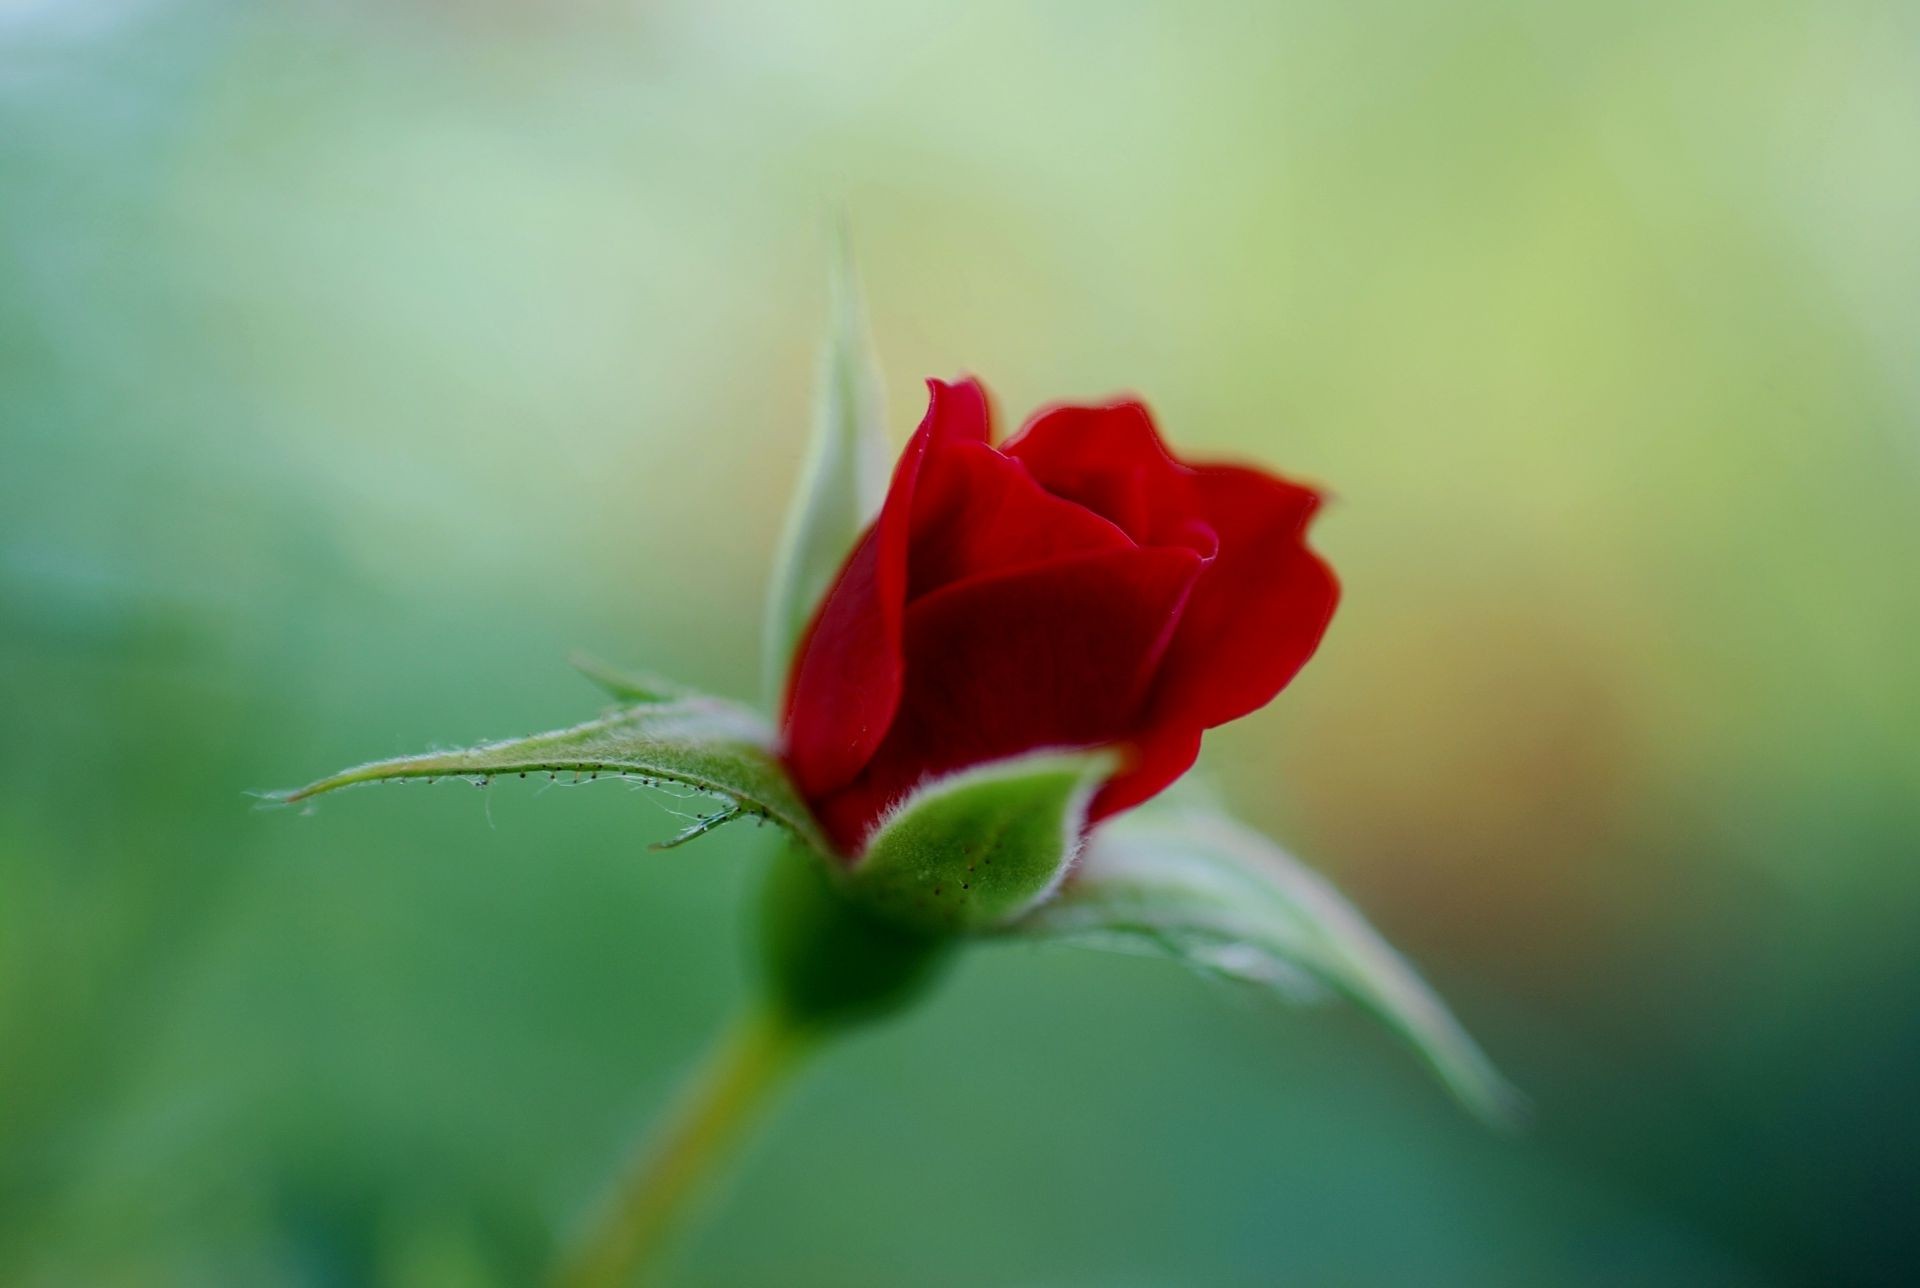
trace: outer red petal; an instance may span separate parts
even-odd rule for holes
[[[858,773],[886,733],[899,702],[902,679],[901,638],[907,591],[909,550],[915,494],[928,456],[941,446],[988,442],[992,431],[986,391],[977,381],[965,379],[953,384],[929,380],[930,406],[897,463],[879,518],[856,547],[823,601],[799,646],[789,682],[784,718],[786,760],[802,792],[812,797],[839,787]]]
[[[1174,782],[1192,767],[1201,748],[1202,731],[1199,727],[1169,726],[1151,730],[1135,738],[1131,748],[1132,758],[1125,768],[1105,783],[1091,804],[1088,821],[1092,823],[1144,802]]]
[[[1316,650],[1337,604],[1339,588],[1332,571],[1305,545],[1305,529],[1321,498],[1315,491],[1251,468],[1207,465],[1194,470],[1203,513],[1219,536],[1219,551],[1193,592],[1164,663],[1154,702],[1154,723],[1208,728],[1245,715],[1267,703],[1288,683]]]
[[[903,646],[907,683],[888,735],[859,777],[841,792],[815,802],[823,823],[840,846],[855,851],[878,815],[926,776],[1042,748],[1097,745],[1129,739],[1137,725],[1161,662],[1204,561],[1187,548],[1127,549],[1064,558],[1036,567],[954,583],[914,603],[908,612]]]

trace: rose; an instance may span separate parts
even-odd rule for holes
[[[1316,649],[1338,598],[1334,576],[1304,543],[1318,493],[1250,467],[1175,461],[1139,403],[1051,408],[996,449],[985,391],[975,381],[931,385],[932,402],[881,499],[871,495],[885,453],[856,296],[844,261],[812,449],[770,590],[763,662],[788,682],[779,735],[753,709],[658,678],[584,665],[619,705],[570,728],[351,767],[272,798],[290,804],[370,782],[610,774],[717,803],[659,846],[687,844],[739,818],[774,822],[788,842],[769,876],[760,924],[758,994],[652,1165],[635,1171],[557,1278],[570,1285],[626,1283],[726,1136],[701,1125],[735,1125],[823,1038],[909,1006],[967,938],[1008,935],[1162,953],[1198,969],[1296,993],[1303,979],[1357,1000],[1406,1036],[1465,1103],[1492,1121],[1512,1122],[1517,1097],[1441,1004],[1338,894],[1270,841],[1208,804],[1101,822],[1159,792],[1193,764],[1203,731],[1258,708],[1279,692]]]
[[[1089,824],[1154,796],[1193,765],[1203,732],[1270,702],[1315,651],[1339,592],[1333,573],[1304,543],[1319,493],[1252,467],[1178,462],[1167,452],[1144,405],[1133,401],[1044,409],[1000,447],[993,446],[987,391],[971,379],[930,383],[931,405],[896,466],[885,502],[823,598],[793,658],[784,710],[783,755],[795,781],[842,854],[854,855],[889,808],[927,778],[1043,748],[1114,746],[1124,759],[1091,802]]]

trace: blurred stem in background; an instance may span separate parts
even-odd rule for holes
[[[688,1214],[692,1203],[741,1141],[745,1130],[797,1070],[819,1037],[776,1006],[757,1005],[741,1013],[682,1091],[680,1104],[619,1183],[611,1201],[596,1218],[553,1278],[558,1288],[617,1288],[632,1281],[639,1270],[657,1261]]]

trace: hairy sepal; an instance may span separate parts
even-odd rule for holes
[[[709,795],[733,808],[696,825],[695,835],[733,817],[762,817],[781,825],[809,847],[821,851],[828,845],[773,752],[773,734],[759,715],[737,704],[706,696],[681,696],[620,707],[596,719],[568,728],[460,749],[372,762],[342,771],[295,790],[271,794],[269,799],[289,805],[352,786],[423,778],[458,777],[482,782],[502,776],[557,775],[580,776],[617,775],[655,785],[680,787]]]
[[[763,655],[764,683],[770,704],[779,705],[792,656],[814,612],[865,527],[879,511],[888,485],[889,454],[885,431],[882,382],[844,229],[836,234],[827,341],[823,348],[808,456],[790,508],[769,587]]]
[[[1329,883],[1262,835],[1205,805],[1155,803],[1097,827],[1071,879],[1057,895],[1010,928],[1014,933],[1074,941],[1094,947],[1167,955],[1206,972],[1257,984],[1297,1001],[1312,1001],[1334,992],[1360,1005],[1404,1038],[1464,1105],[1490,1123],[1506,1126],[1519,1121],[1525,1104],[1421,978]]]
[[[849,893],[878,915],[922,933],[946,935],[993,930],[1030,913],[1057,890],[1081,848],[1088,803],[1116,764],[1111,753],[1100,751],[1043,752],[977,766],[924,783],[882,819],[844,880]]]

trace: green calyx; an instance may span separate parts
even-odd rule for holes
[[[1088,802],[1113,765],[1113,756],[1103,752],[1046,752],[975,767],[926,784],[900,805],[876,829],[844,882],[849,895],[880,917],[929,935],[978,933],[1010,923],[1046,900],[1062,881],[1080,847]]]
[[[915,998],[934,978],[963,936],[1007,925],[1042,902],[1057,888],[1079,850],[1087,800],[1113,763],[1105,753],[1047,753],[972,769],[926,785],[903,802],[874,833],[860,859],[851,866],[796,842],[780,856],[770,876],[763,922],[762,959],[769,998],[779,1010],[811,1026],[838,1027],[886,1015]]]

